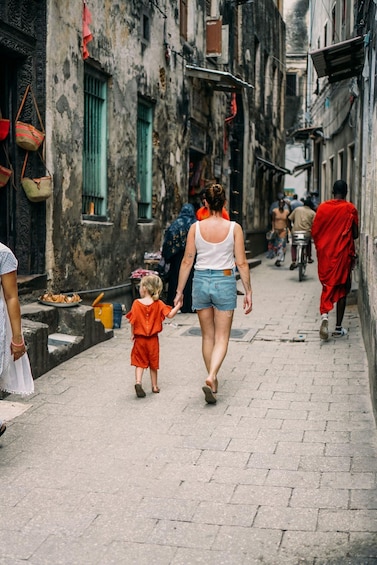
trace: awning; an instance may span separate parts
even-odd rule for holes
[[[292,170],[291,174],[296,177],[297,176],[306,170],[307,170],[313,167],[313,161],[309,161],[295,166]]]
[[[348,40],[334,44],[325,48],[314,51],[310,53],[314,65],[319,78],[327,76],[330,83],[332,83],[358,75],[362,70],[364,63],[364,38],[359,36]]]
[[[258,166],[262,168],[262,166],[264,170],[269,170],[273,171],[273,174],[291,174],[290,170],[283,167],[281,167],[271,162],[264,159],[257,155],[256,158]]]
[[[224,91],[228,92],[239,91],[243,88],[254,88],[254,86],[236,77],[230,73],[216,70],[199,67],[190,65],[186,65],[186,74],[188,77],[197,78],[212,83],[214,90]]]
[[[296,140],[306,140],[310,138],[308,137],[314,138],[312,137],[317,137],[317,135],[321,136],[322,132],[322,128],[321,126],[317,127],[313,126],[309,126],[311,127],[300,128],[292,132],[288,137],[292,137]]]

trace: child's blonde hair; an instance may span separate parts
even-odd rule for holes
[[[163,284],[161,278],[156,275],[147,275],[143,277],[140,282],[140,285],[144,287],[147,292],[152,298],[155,302],[158,300],[163,289]]]

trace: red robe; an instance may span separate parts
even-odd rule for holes
[[[312,236],[316,247],[318,263],[318,275],[323,287],[322,291],[320,309],[321,314],[330,311],[338,300],[348,294],[346,285],[350,275],[355,255],[355,250],[352,226],[358,226],[358,213],[355,206],[351,203],[341,199],[332,199],[321,204],[318,208],[312,226]]]

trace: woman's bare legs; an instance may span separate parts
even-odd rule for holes
[[[233,311],[220,311],[212,307],[198,311],[198,315],[202,334],[202,352],[208,375],[206,382],[211,388],[213,392],[217,392],[217,375],[219,370],[226,355],[228,347],[230,334],[233,318]]]

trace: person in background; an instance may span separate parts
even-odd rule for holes
[[[272,211],[272,229],[274,232],[274,238],[272,242],[274,254],[277,258],[275,265],[280,268],[282,262],[284,262],[288,237],[288,231],[290,224],[288,217],[290,213],[289,209],[285,205],[285,201],[282,197],[279,201],[278,208],[274,208]]]
[[[315,214],[314,210],[312,208],[312,203],[310,199],[306,199],[303,206],[299,206],[294,209],[288,217],[291,222],[292,226],[291,230],[293,234],[296,232],[305,232],[309,238],[309,242],[307,246],[307,255],[309,263],[313,263],[312,254],[311,229]],[[297,245],[291,244],[291,254],[292,262],[290,266],[290,270],[296,269],[297,249]]]
[[[312,202],[314,211],[316,211],[320,203],[319,200],[319,193],[316,191],[310,193],[310,196],[309,196]]]
[[[184,298],[183,294],[187,279],[195,260],[193,288],[193,308],[197,311],[202,335],[202,353],[207,373],[205,384],[202,388],[207,404],[215,404],[217,400],[216,395],[218,391],[218,374],[227,353],[234,311],[237,304],[237,290],[235,272],[235,266],[238,269],[245,292],[242,304],[246,315],[252,311],[252,295],[249,266],[246,257],[243,233],[240,225],[233,221],[229,222],[221,216],[225,201],[225,191],[221,185],[215,184],[206,189],[206,200],[210,213],[208,218],[191,226],[188,236],[185,253],[181,265],[176,296],[174,303],[178,307],[182,306]]]
[[[195,210],[193,204],[184,204],[179,215],[166,230],[162,250],[162,256],[169,267],[167,278],[168,284],[168,289],[166,301],[168,305],[173,306],[178,282],[179,269],[184,255],[188,231],[192,224],[196,222]],[[192,312],[192,300],[191,295],[192,288],[193,270],[187,281],[185,292],[185,299],[181,309],[181,313],[188,313]]]
[[[156,275],[147,275],[142,278],[140,284],[140,298],[135,300],[132,305],[131,310],[125,315],[131,325],[131,339],[134,341],[131,353],[131,365],[135,366],[135,389],[137,397],[141,398],[147,396],[142,387],[142,379],[144,370],[149,367],[153,394],[160,392],[157,380],[158,379],[159,359],[159,344],[158,335],[162,330],[162,323],[165,318],[173,318],[178,311],[180,307],[172,307],[164,303],[160,298],[163,287],[162,280]]]
[[[200,194],[201,201],[202,205],[196,212],[196,216],[199,221],[201,221],[209,217],[210,215],[210,211],[206,201],[206,196],[205,198],[206,191],[207,190],[203,189]],[[230,217],[225,207],[225,202],[222,211],[222,218],[227,219],[225,220],[230,220]]]
[[[302,201],[298,199],[298,195],[296,194],[294,194],[290,203],[290,207],[292,212],[295,208],[300,207],[304,205]]]
[[[284,193],[280,192],[279,192],[277,196],[277,200],[272,203],[269,208],[269,214],[272,220],[272,214],[273,210],[279,208],[279,204],[283,199],[284,203],[284,209],[288,210],[289,212],[291,211],[290,204],[287,200]]]
[[[346,297],[351,289],[351,275],[355,259],[355,247],[354,240],[359,236],[358,223],[358,212],[354,205],[346,200],[348,190],[347,183],[343,180],[337,180],[333,186],[333,199],[321,203],[318,208],[312,226],[312,236],[316,247],[318,264],[318,274],[322,287],[320,303],[321,324],[320,331],[320,338],[325,341],[329,338],[328,326],[328,314],[336,302],[336,324],[335,331],[331,334],[335,337],[347,336],[347,330],[342,325],[346,304]]]
[[[17,274],[17,270],[18,262],[12,251],[5,244],[0,243],[0,272],[1,282],[0,305],[0,390],[11,393],[22,394],[29,394],[33,392],[34,388],[34,383],[32,377],[28,360],[24,360],[28,366],[28,375],[24,375],[23,371],[16,371],[14,367],[14,361],[21,359],[24,355],[27,359],[25,342],[23,336],[21,322],[21,309],[18,295]]]

